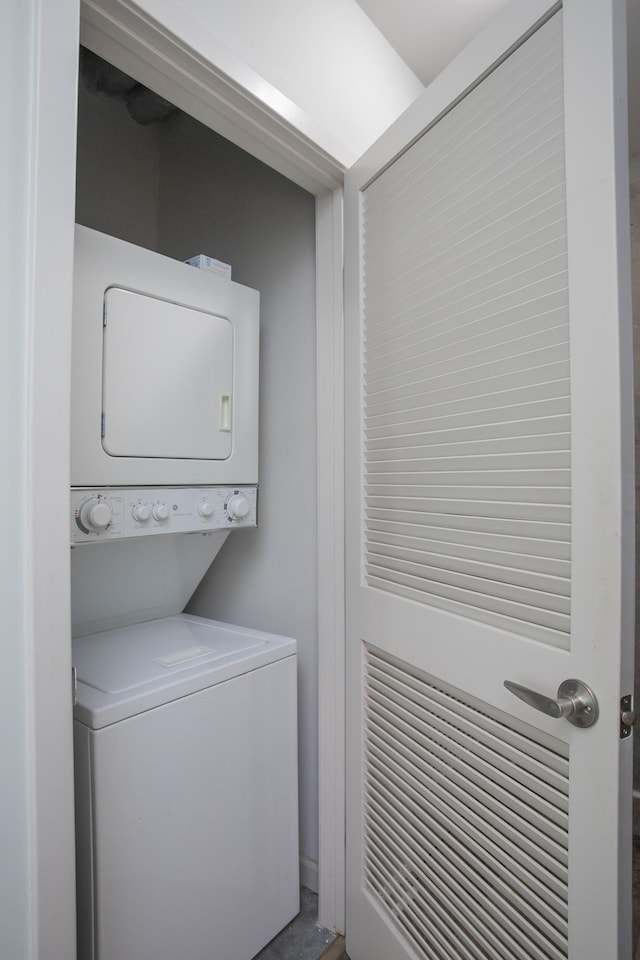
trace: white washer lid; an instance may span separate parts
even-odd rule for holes
[[[295,653],[297,645],[293,639],[183,614],[73,638],[73,664],[76,669],[78,685],[74,717],[92,728],[97,729],[229,679]]]

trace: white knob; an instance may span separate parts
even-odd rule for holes
[[[111,522],[112,514],[110,506],[105,500],[98,498],[92,498],[83,504],[80,511],[80,521],[86,529],[92,530],[98,532],[104,532]]]
[[[213,506],[208,500],[204,500],[198,504],[197,510],[198,514],[203,518],[207,518],[211,516],[213,512]]]
[[[152,513],[155,520],[159,521],[163,521],[167,519],[169,515],[169,510],[166,504],[161,503],[159,504],[155,504],[152,509]]]
[[[242,495],[237,494],[230,497],[227,503],[227,514],[232,519],[242,519],[246,517],[250,508],[248,500]]]
[[[150,519],[151,513],[151,507],[146,503],[138,503],[133,506],[132,513],[134,519],[140,522],[144,522]]]

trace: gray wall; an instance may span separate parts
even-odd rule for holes
[[[231,534],[187,609],[196,614],[296,637],[298,643],[301,854],[314,862],[318,857],[317,696],[317,637],[315,369],[315,202],[312,196],[185,115],[177,113],[161,124],[145,128],[133,123],[124,105],[86,92],[80,98],[79,127],[77,221],[181,260],[201,252],[233,264],[233,279],[261,291],[259,530]]]
[[[162,126],[158,124],[146,127],[140,126],[129,115],[123,102],[88,92],[80,81],[78,113],[76,220],[83,225],[153,250],[157,249],[159,205],[159,151]]]
[[[299,712],[301,811],[301,854],[317,861],[317,636],[315,368],[315,206],[313,197],[184,114],[176,114],[166,121],[161,153],[159,251],[180,260],[201,252],[232,264],[234,280],[258,289],[261,293],[259,530],[231,535],[188,607],[189,612],[296,637],[299,651]]]

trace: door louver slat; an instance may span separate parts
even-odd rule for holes
[[[538,61],[530,60],[522,47],[513,58],[504,62],[491,77],[456,106],[454,124],[449,117],[442,118],[429,130],[430,150],[428,156],[415,152],[411,165],[394,162],[385,197],[380,198],[371,217],[384,224],[390,206],[404,209],[407,216],[420,210],[419,204],[423,203],[444,213],[458,202],[468,206],[468,195],[457,193],[454,187],[467,183],[480,173],[490,194],[493,174],[501,158],[513,156],[519,142],[526,138],[529,122],[539,130],[540,124],[534,119],[545,113],[550,121],[562,112],[562,87],[557,84],[562,77],[561,29],[557,29],[555,38],[548,33],[541,44],[540,35],[531,47],[537,46]],[[521,190],[526,184],[513,179],[510,183],[511,189]],[[490,125],[492,121],[500,132],[498,139]],[[534,158],[531,163],[531,171],[534,178],[536,163]],[[510,82],[515,82],[512,92],[505,88]],[[538,143],[544,145],[545,138],[537,136]],[[476,153],[469,148],[485,146]]]
[[[395,509],[388,517],[389,511],[379,511],[373,508],[369,510],[372,523],[389,521],[404,526],[411,526],[414,531],[422,529],[440,528],[442,532],[450,531],[471,536],[475,533],[506,536],[512,539],[521,537],[541,543],[552,557],[557,549],[570,550],[570,540],[567,524],[550,522],[533,524],[525,520],[517,521],[483,517],[446,515],[434,513],[421,515],[407,510]]]
[[[520,928],[536,925],[546,936],[537,938],[539,942],[549,940],[561,948],[563,939],[561,930],[566,924],[544,905],[539,905],[541,913],[530,903],[531,896],[526,887],[515,882],[513,877],[508,877],[508,885],[492,867],[490,856],[485,856],[482,864],[467,841],[462,845],[455,835],[448,831],[445,823],[434,823],[425,828],[417,818],[410,817],[398,836],[397,853],[411,856],[415,844],[429,855],[429,874],[423,867],[419,875],[421,881],[429,890],[432,878],[442,881],[435,888],[440,889],[449,887],[456,900],[456,911],[465,903],[471,907],[470,911],[461,910],[463,916],[470,913],[475,924],[490,917],[494,928],[500,930],[503,942],[492,936],[494,949],[501,950],[500,955],[509,956],[505,941],[510,937],[523,941],[526,948],[535,950],[534,937],[527,938]],[[379,791],[376,796],[382,810],[389,816],[397,799],[396,784],[391,787],[378,783]],[[372,814],[370,822],[380,824],[380,842],[376,844],[374,830],[372,846],[378,851],[384,848],[384,824]],[[496,906],[493,897],[496,890],[503,895],[507,904]],[[473,897],[468,892],[469,886],[458,881],[463,878],[473,883]],[[477,870],[480,865],[486,870],[487,880],[479,876]],[[393,858],[395,869],[402,863],[398,855]],[[547,956],[535,951],[531,956]],[[457,878],[453,867],[460,872]],[[491,936],[491,922],[488,926]]]
[[[554,852],[537,847],[541,835],[535,831],[526,832],[501,814],[499,805],[484,805],[475,792],[470,796],[459,783],[451,782],[444,766],[413,763],[404,749],[397,753],[381,748],[372,734],[370,755],[385,768],[384,783],[397,782],[409,795],[413,789],[416,800],[422,794],[432,806],[432,815],[454,823],[468,848],[483,851],[486,847],[485,836],[491,838],[491,857],[513,875],[518,877],[539,897],[550,905],[558,914],[566,919],[567,909],[561,893],[566,883],[566,870],[554,856]],[[409,764],[408,770],[403,768],[403,762]]]
[[[417,952],[447,960],[453,956],[526,960],[567,960],[568,747],[377,649],[365,647],[365,704],[364,863],[366,888],[390,922]]]
[[[364,572],[368,586],[479,620],[568,650],[570,629],[571,466],[562,46],[561,17],[552,18],[365,188],[362,194],[362,283],[364,419]],[[434,527],[443,541],[466,542],[477,549],[466,553],[433,548]],[[486,537],[506,537],[507,561],[495,556]],[[535,542],[534,556],[549,560],[548,566],[520,561]]]
[[[544,366],[492,376],[483,377],[470,383],[448,384],[444,386],[438,383],[426,387],[412,384],[394,392],[397,396],[392,398],[384,397],[375,400],[370,398],[367,403],[367,415],[373,419],[390,413],[420,409],[435,409],[446,404],[459,405],[462,413],[466,407],[473,407],[474,402],[487,403],[504,401],[505,407],[510,405],[510,399],[524,391],[529,395],[552,397],[568,396],[568,382],[562,379],[568,373],[562,359]]]
[[[469,607],[467,614],[482,622],[502,626],[506,629],[525,634],[532,638],[560,647],[564,644],[563,636],[569,630],[569,617],[561,613],[545,610],[516,601],[485,594],[482,588],[490,586],[492,582],[477,580],[475,592],[468,586],[462,587],[412,575],[406,572],[400,573],[388,568],[370,564],[367,569],[368,578],[371,585],[400,596],[408,597],[422,603],[427,602],[436,607],[457,613],[461,602]]]
[[[409,377],[418,370],[429,375],[433,373],[439,375],[443,372],[474,369],[488,362],[517,358],[539,349],[566,343],[566,330],[562,324],[554,325],[549,321],[544,325],[537,323],[535,332],[527,333],[519,329],[509,336],[503,327],[499,329],[491,336],[485,335],[481,338],[469,336],[446,347],[438,347],[428,343],[424,345],[415,341],[407,351],[409,358],[395,359],[393,352],[389,352],[383,360],[378,362],[378,367],[369,362],[367,370],[367,386],[372,394],[374,388],[387,389],[396,382],[398,376]]]
[[[384,544],[379,542],[372,543],[372,556],[397,562],[414,563],[429,568],[446,570],[464,575],[473,576],[483,571],[486,578],[531,588],[550,593],[558,593],[561,597],[566,591],[566,578],[552,575],[538,574],[531,570],[519,568],[514,564],[503,566],[483,560],[475,563],[474,558],[464,559],[450,556],[446,554],[403,548],[396,544]]]
[[[559,540],[552,544],[547,540],[525,539],[525,537],[512,537],[494,532],[488,533],[480,531],[456,529],[452,526],[432,524],[433,525],[404,522],[394,522],[372,519],[368,525],[372,542],[378,542],[381,536],[394,538],[401,542],[402,538],[410,539],[412,545],[416,546],[416,541],[423,538],[426,546],[431,540],[440,542],[440,548],[452,552],[455,546],[485,549],[489,552],[502,550],[530,558],[536,558],[536,562],[557,560],[568,561],[562,571],[567,574],[570,551],[570,545]],[[522,549],[524,553],[518,554],[518,549]]]
[[[395,391],[397,387],[404,389],[411,387],[415,390],[417,386],[427,384],[441,389],[463,383],[470,384],[503,377],[534,367],[556,364],[568,359],[568,344],[564,338],[560,342],[504,357],[475,357],[479,362],[464,363],[464,357],[439,366],[437,362],[422,371],[415,371],[408,375],[395,375],[376,380],[370,377],[365,384],[365,396],[376,401],[389,400],[389,394]]]
[[[369,328],[365,353],[369,359],[374,359],[389,347],[395,345],[402,346],[419,332],[435,338],[446,332],[453,336],[457,331],[471,333],[489,328],[496,329],[529,320],[533,321],[538,317],[548,317],[552,323],[559,310],[564,310],[566,298],[564,280],[562,276],[546,278],[543,286],[536,291],[537,295],[535,302],[523,301],[521,289],[484,303],[473,303],[460,310],[454,311],[449,305],[430,311],[427,325],[419,303],[407,306],[401,320],[389,310],[381,320],[377,332]]]
[[[558,758],[544,746],[536,747],[535,743],[521,733],[511,725],[503,727],[496,738],[496,719],[492,717],[486,718],[476,710],[461,701],[456,701],[455,710],[451,710],[450,695],[431,687],[430,696],[432,709],[441,711],[442,716],[455,717],[458,724],[467,724],[464,728],[470,736],[484,742],[491,742],[499,752],[505,750],[504,740],[508,744],[508,748],[517,752],[519,765],[552,784],[560,791],[567,793],[566,764],[564,757]],[[389,660],[385,665],[384,672],[380,675],[376,673],[376,664],[370,663],[370,677],[384,678],[389,688],[403,691],[406,697],[415,702],[420,702],[423,686],[422,678],[413,676],[401,667],[397,667]]]
[[[368,446],[385,445],[391,440],[408,437],[423,433],[429,429],[444,429],[462,424],[470,426],[476,423],[482,425],[520,421],[569,413],[569,396],[557,396],[550,399],[544,398],[521,403],[513,402],[506,408],[493,408],[488,404],[479,409],[464,410],[461,403],[454,405],[441,404],[441,409],[418,408],[409,420],[406,413],[399,415],[400,424],[406,433],[400,435],[393,429],[398,425],[392,413],[386,415],[383,422],[371,426],[368,432]]]
[[[418,541],[415,537],[370,528],[370,537],[373,551],[383,553],[388,545],[409,550],[421,549],[429,557],[440,556],[443,563],[461,561],[472,559],[499,566],[509,566],[521,571],[527,571],[566,578],[569,574],[569,565],[567,561],[545,557],[541,558],[534,555],[512,554],[496,549],[490,544],[480,548],[470,545],[451,542],[448,537],[444,542],[435,539]]]
[[[411,843],[428,847],[430,856],[428,872],[423,868],[417,872],[416,879],[426,892],[415,897],[416,902],[431,903],[433,895],[455,899],[455,913],[451,913],[457,925],[456,936],[464,943],[469,933],[472,937],[479,928],[483,930],[485,945],[493,947],[494,955],[507,958],[511,956],[507,942],[517,941],[526,951],[526,956],[534,958],[562,957],[562,950],[548,952],[539,946],[550,946],[549,942],[562,945],[562,936],[543,917],[527,909],[527,904],[519,899],[512,886],[507,887],[492,875],[490,882],[482,883],[473,871],[474,863],[467,847],[460,847],[450,835],[443,841],[444,830],[420,831],[416,827],[398,832],[397,856],[390,855],[387,866],[397,870],[402,864],[401,855],[411,852]],[[524,934],[519,927],[524,921],[517,911],[531,914],[526,918],[532,930],[537,934],[538,944]],[[506,908],[501,904],[499,909],[494,906],[492,897],[496,888],[508,897]],[[474,882],[473,896],[469,895],[467,885],[459,882],[463,878]],[[395,796],[389,790],[389,802],[385,811],[390,814]],[[516,902],[517,907],[511,908],[509,900]],[[372,848],[379,852],[373,839]],[[544,938],[538,931],[546,933],[548,937]],[[386,805],[380,801],[381,810]]]

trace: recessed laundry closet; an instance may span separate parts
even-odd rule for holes
[[[231,531],[207,570],[208,558],[200,551],[202,579],[185,606],[185,614],[295,640],[297,647],[297,725],[299,793],[299,852],[302,883],[317,890],[318,834],[316,383],[315,197],[94,56],[82,51],[79,91],[76,220],[90,239],[93,231],[173,260],[198,277],[198,269],[181,263],[201,253],[231,266],[231,280],[260,294],[258,495],[237,485],[250,482],[240,476],[221,481],[232,485],[219,496],[232,517],[231,497],[244,498],[236,530]],[[97,577],[77,559],[84,552],[100,553],[101,545],[79,543],[72,566],[72,603],[78,619],[82,593],[99,592],[105,612],[110,604],[110,575]],[[216,715],[216,736],[226,739],[232,753],[237,729],[243,726],[242,709],[236,702],[226,719],[224,703]],[[269,755],[254,742],[256,779],[243,789],[260,793],[262,773],[269,767]],[[142,490],[135,504],[123,500],[123,514],[145,517],[155,503]],[[82,520],[95,506],[88,491],[75,505],[81,541],[84,534]],[[144,340],[130,345],[132,378],[138,363],[144,364]],[[129,480],[131,489],[156,486],[157,481]],[[175,491],[204,482],[177,478]],[[222,397],[234,417],[239,398]],[[234,332],[234,363],[241,345]],[[171,510],[183,509],[177,493]],[[134,284],[122,282],[126,297]],[[201,646],[185,651],[197,658]],[[82,483],[88,488],[110,479]],[[195,561],[185,559],[185,570]],[[104,406],[106,374],[102,384]]]

